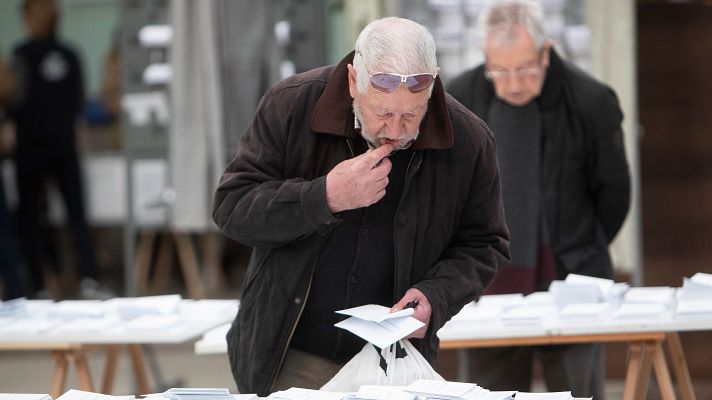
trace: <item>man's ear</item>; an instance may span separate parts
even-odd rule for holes
[[[356,80],[356,72],[352,64],[348,64],[347,66],[348,70],[348,77],[349,87],[350,97],[355,98],[358,90]]]

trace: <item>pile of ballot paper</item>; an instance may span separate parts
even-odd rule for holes
[[[384,386],[364,385],[355,393],[329,392],[298,388],[293,388],[273,393],[267,398],[271,400],[513,400],[569,400],[574,399],[570,392],[563,392],[535,393],[511,391],[490,391],[473,383],[452,382],[420,379],[407,386]]]

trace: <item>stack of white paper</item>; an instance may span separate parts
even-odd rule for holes
[[[52,400],[52,397],[48,394],[30,394],[8,393],[0,393],[0,400]]]
[[[177,315],[144,315],[127,322],[122,327],[128,332],[139,332],[144,333],[149,332],[178,331],[185,329],[184,323]]]
[[[92,392],[71,389],[61,396],[56,400],[135,400],[135,397],[131,395],[120,396],[108,395]]]
[[[22,316],[26,311],[26,307],[27,301],[25,297],[6,301],[4,302],[0,301],[0,318],[7,318],[11,317]]]
[[[172,400],[233,400],[232,396],[227,388],[171,388],[162,393],[162,397]]]
[[[48,314],[50,317],[67,319],[78,318],[99,318],[105,316],[105,311],[104,302],[100,300],[65,300],[53,304],[50,308]]]
[[[475,324],[486,324],[491,325],[499,322],[500,317],[502,310],[500,307],[480,307],[471,303],[467,305],[449,321],[445,324],[450,328],[454,329],[459,328],[466,328],[471,327]]]
[[[419,397],[425,397],[431,399],[460,399],[477,400],[485,398],[489,391],[473,383],[468,383],[430,380],[426,379],[419,379],[404,388],[404,391],[415,394]]]
[[[416,394],[405,392],[403,386],[390,386],[368,385],[362,385],[357,393],[347,397],[347,399],[362,400],[416,400]]]
[[[555,304],[554,298],[551,292],[547,291],[540,291],[531,293],[524,298],[525,303],[530,306],[549,306]]]
[[[406,337],[426,324],[410,316],[415,311],[411,308],[404,309],[394,313],[390,313],[390,308],[378,305],[370,304],[367,305],[336,311],[337,313],[352,316],[334,325],[337,327],[347,330],[380,348],[384,348],[397,341]]]
[[[115,298],[105,301],[105,305],[106,309],[116,313],[123,319],[128,320],[144,315],[163,315],[175,313],[182,299],[178,293],[173,295],[150,296],[140,297],[133,297]]]
[[[604,320],[611,314],[611,305],[608,303],[577,303],[573,304],[570,304],[566,306],[559,311],[559,320],[563,322],[574,322],[579,323],[585,321],[599,321]]]
[[[623,303],[612,315],[612,320],[625,321],[638,321],[642,320],[646,321],[655,320],[661,320],[670,318],[670,314],[666,306],[660,303]]]
[[[81,333],[85,334],[90,333],[97,333],[97,334],[112,328],[121,323],[121,320],[115,316],[109,316],[102,318],[79,318],[70,320],[62,323],[52,330],[52,333],[61,333],[65,334],[72,333]]]
[[[682,300],[678,301],[675,311],[675,319],[712,319],[712,303],[707,299],[698,299],[696,300]]]
[[[481,296],[477,303],[478,307],[497,307],[501,309],[506,309],[523,306],[525,305],[524,297],[520,292],[515,294],[511,294],[489,295]]]
[[[557,309],[555,306],[526,306],[522,307],[517,307],[509,310],[503,313],[501,318],[504,325],[518,326],[521,325],[541,325],[546,321],[552,318],[556,315]]]
[[[676,289],[671,287],[634,287],[629,289],[625,294],[622,300],[627,303],[659,303],[663,304],[667,307],[671,307],[675,300]]]
[[[683,285],[679,292],[678,296],[680,300],[707,299],[712,299],[712,274],[698,272],[690,278],[683,278]]]
[[[562,308],[570,304],[583,303],[591,303],[600,302],[604,300],[600,287],[593,283],[575,283],[557,280],[555,280],[550,284],[549,291],[553,297],[556,305],[561,308]]]
[[[287,390],[274,392],[267,397],[267,399],[280,400],[342,400],[346,395],[345,393],[335,392],[331,392],[299,388],[293,387]]]
[[[519,392],[515,395],[516,400],[570,400],[574,399],[570,391],[568,392],[555,392],[541,393],[523,392]]]

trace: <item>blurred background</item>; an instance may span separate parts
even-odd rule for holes
[[[77,50],[82,67],[85,98],[78,138],[87,215],[103,288],[120,296],[179,293],[187,297],[238,298],[250,249],[221,237],[209,217],[212,194],[221,173],[252,116],[262,93],[280,79],[318,66],[335,63],[351,50],[357,34],[371,20],[388,15],[408,17],[428,26],[435,38],[444,82],[484,60],[477,43],[477,15],[487,0],[57,0],[58,36]],[[712,73],[712,0],[551,0],[543,2],[548,32],[561,54],[615,89],[625,115],[626,148],[633,177],[633,207],[612,248],[618,280],[646,286],[681,286],[682,279],[698,272],[712,272]],[[48,182],[45,210],[56,257],[47,257],[47,285],[52,299],[79,298],[78,274],[66,216],[56,186]],[[11,66],[13,48],[26,36],[20,0],[0,1],[0,58]],[[680,334],[694,383],[712,382],[712,365],[708,358],[709,332]],[[13,160],[13,125],[6,120],[2,127],[2,177],[10,211],[18,206]],[[610,356],[608,376],[623,377],[624,358]],[[456,376],[456,362],[450,352],[442,352],[444,375]],[[625,352],[623,345],[607,345],[609,354]],[[0,369],[7,370],[7,354],[0,353]]]

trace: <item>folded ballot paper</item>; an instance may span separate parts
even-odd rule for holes
[[[411,316],[415,310],[408,308],[390,314],[390,308],[378,305],[371,304],[367,305],[336,311],[337,313],[350,316],[351,317],[335,324],[336,327],[347,330],[380,348],[384,348],[397,341],[406,337],[413,332],[425,325],[425,324]]]
[[[144,400],[159,400],[163,399],[168,400],[254,400],[259,397],[255,394],[242,394],[236,395],[230,394],[229,389],[225,388],[171,388],[162,393],[159,393],[144,395]]]
[[[414,394],[417,400],[493,400],[511,400],[516,397],[517,391],[490,391],[479,386],[473,383],[469,383],[445,381],[440,381],[420,379],[403,388],[403,391]]]
[[[679,291],[678,296],[679,300],[712,299],[712,274],[698,272],[690,278],[684,278],[682,287]]]

